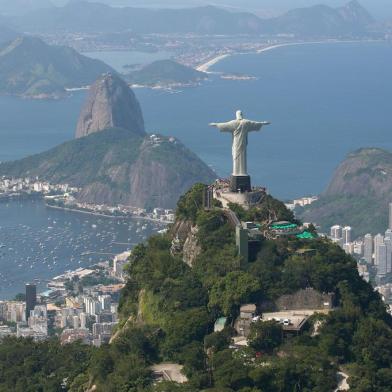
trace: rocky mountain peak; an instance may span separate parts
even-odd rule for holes
[[[343,19],[348,22],[354,24],[362,25],[366,25],[371,24],[374,20],[371,14],[362,6],[358,0],[352,0],[344,6],[339,9],[339,12]]]
[[[326,231],[334,224],[348,225],[354,227],[356,235],[363,235],[368,232],[375,234],[383,231],[387,227],[388,205],[391,200],[392,188],[392,152],[377,148],[363,148],[352,153],[338,166],[325,192],[321,194],[319,200],[306,208],[299,216],[303,221],[315,223],[321,225],[322,229]]]
[[[109,128],[122,128],[130,131],[136,134],[145,135],[144,121],[142,111],[139,103],[135,95],[126,82],[114,73],[106,73],[99,78],[91,87],[87,98],[79,118],[76,131],[76,138],[84,137],[92,133],[99,132]]]

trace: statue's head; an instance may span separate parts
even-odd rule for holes
[[[243,114],[241,110],[238,110],[236,113],[236,119],[238,120],[242,120],[243,118]]]

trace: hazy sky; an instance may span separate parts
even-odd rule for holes
[[[298,7],[304,7],[322,3],[332,6],[341,6],[350,0],[96,0],[94,1],[115,5],[125,5],[161,7],[167,7],[171,6],[180,7],[211,4],[216,5],[229,7],[234,9],[247,10],[263,15],[274,14],[281,13],[290,9]],[[374,16],[380,18],[392,18],[392,0],[359,0]],[[58,4],[66,2],[66,0],[51,0]]]

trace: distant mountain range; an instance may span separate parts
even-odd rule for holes
[[[133,84],[152,86],[168,86],[178,84],[192,84],[207,79],[208,75],[204,72],[200,72],[190,67],[188,67],[171,60],[159,60],[145,66],[142,69],[129,73],[126,77],[129,82]]]
[[[369,232],[375,234],[386,231],[388,223],[388,205],[392,200],[392,153],[378,148],[365,148],[352,153],[337,168],[329,185],[318,201],[300,212],[300,218],[307,222],[311,221],[321,225],[323,231],[327,231],[333,224],[349,225],[353,227],[356,235],[362,235]]]
[[[183,193],[196,182],[210,183],[217,177],[210,168],[176,139],[155,135],[147,135],[144,131],[143,119],[138,102],[125,83],[116,74],[110,75],[106,74],[99,79],[90,90],[90,94],[82,111],[75,139],[45,152],[17,161],[0,164],[0,175],[9,175],[17,177],[36,176],[54,183],[67,183],[82,189],[77,199],[84,202],[111,205],[121,204],[147,208],[156,207],[172,208]],[[87,132],[83,125],[94,125],[93,132]],[[108,113],[114,115],[108,120]]]
[[[268,32],[294,34],[298,36],[309,36],[313,35],[332,36],[356,34],[365,32],[367,27],[374,23],[373,17],[362,7],[358,1],[354,0],[342,7],[336,8],[332,8],[325,5],[318,5],[307,8],[296,9],[288,12],[282,16],[266,21],[265,27]]]
[[[231,12],[211,6],[180,9],[150,9],[126,7],[122,8],[111,7],[103,4],[80,1],[67,3],[64,7],[53,7],[32,11],[24,15],[12,19],[13,24],[22,30],[35,33],[64,32],[97,32],[130,31],[138,33],[186,33],[209,34],[270,34],[283,33],[301,36],[334,36],[363,34],[374,18],[355,0],[343,7],[335,8],[321,5],[307,8],[293,10],[279,17],[271,19],[261,19],[254,14],[243,12]]]
[[[71,48],[60,46],[52,46],[48,45],[38,38],[22,36],[0,47],[0,94],[9,94],[33,97],[45,97],[60,96],[65,93],[65,88],[72,88],[84,86],[91,84],[103,73],[113,71],[111,67],[100,61],[83,56]]]
[[[21,15],[34,10],[53,7],[53,3],[49,0],[0,0],[0,14],[7,15]]]

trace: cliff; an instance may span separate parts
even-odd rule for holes
[[[320,225],[324,231],[334,224],[351,225],[355,230],[355,235],[361,235],[370,232],[375,234],[386,230],[388,222],[388,203],[392,201],[392,153],[378,148],[366,148],[351,153],[337,168],[329,185],[318,201],[300,212],[300,218],[305,221],[312,221]]]
[[[76,130],[76,138],[87,136],[92,133],[111,128],[121,128],[129,130],[140,135],[145,135],[144,122],[143,115],[139,104],[133,92],[123,80],[114,73],[107,73],[98,79],[90,89],[88,97],[80,114]]]

